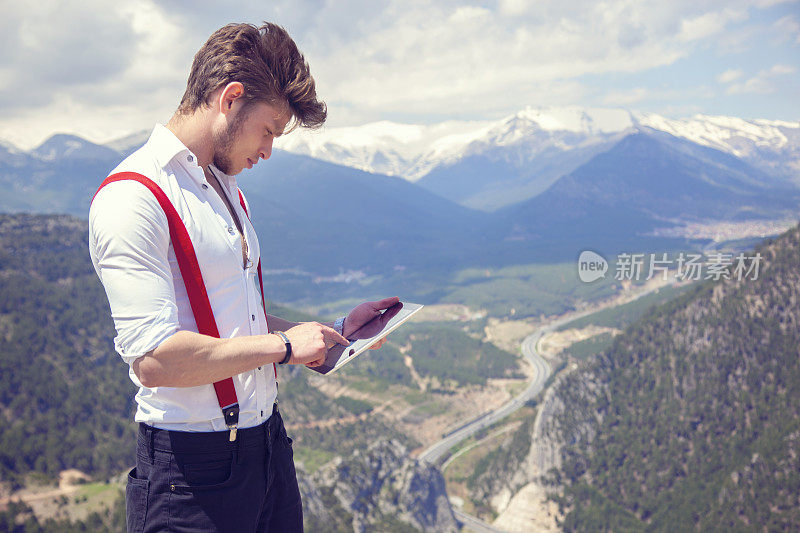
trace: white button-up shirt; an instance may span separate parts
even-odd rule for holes
[[[116,350],[128,364],[158,346],[178,330],[198,331],[170,238],[166,216],[152,192],[138,182],[126,180],[108,184],[95,197],[89,212],[89,251],[95,269],[106,291],[117,333],[114,341]],[[123,161],[112,173],[131,171],[145,175],[159,185],[179,213],[192,241],[221,338],[268,333],[266,318],[262,307],[256,267],[261,254],[255,231],[239,202],[236,179],[213,168],[241,222],[249,248],[248,266],[243,268],[242,240],[226,205],[208,181],[196,158],[169,129],[158,123],[146,144]],[[163,429],[186,431],[222,431],[227,429],[212,384],[192,387],[143,387],[130,367],[129,378],[139,387],[135,420]],[[240,408],[239,428],[257,426],[271,415],[278,389],[271,364],[232,377]]]

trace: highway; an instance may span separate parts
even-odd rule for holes
[[[504,530],[500,530],[473,516],[456,509],[453,509],[455,517],[461,525],[476,533],[505,533]]]
[[[567,323],[607,308],[632,302],[664,286],[652,287],[637,294],[625,301],[568,314],[545,324],[524,339],[521,344],[522,355],[533,366],[534,374],[526,389],[510,401],[493,411],[485,412],[468,421],[419,454],[419,459],[430,464],[437,464],[448,454],[450,449],[482,429],[490,426],[509,415],[537,396],[543,389],[552,371],[550,364],[543,358],[539,350],[539,342],[545,334],[549,333]],[[494,533],[502,531],[458,509],[454,509],[455,516],[462,525],[477,533]],[[675,285],[673,278],[667,285]]]
[[[485,413],[470,421],[432,445],[420,454],[419,459],[436,465],[449,451],[452,447],[484,428],[490,426],[514,412],[540,393],[552,371],[550,364],[542,357],[538,350],[538,344],[543,336],[564,324],[597,311],[597,308],[570,314],[552,321],[541,327],[524,339],[521,344],[521,351],[526,360],[531,364],[534,371],[533,377],[525,390],[508,402],[495,410]]]

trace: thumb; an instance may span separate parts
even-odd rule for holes
[[[398,302],[386,309],[381,316],[381,323],[383,327],[395,316],[396,316],[403,307],[403,303]]]
[[[378,301],[372,302],[374,308],[379,310],[388,308],[398,303],[400,297],[396,296],[394,297],[390,297],[382,299]]]

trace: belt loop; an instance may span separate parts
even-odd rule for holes
[[[155,432],[153,428],[148,425],[146,430],[148,435],[148,452],[151,465],[154,464],[154,436]]]
[[[235,439],[233,448],[233,460],[235,464],[240,464],[241,458],[240,445],[242,438],[241,436]]]

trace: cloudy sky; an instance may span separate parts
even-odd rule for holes
[[[55,132],[75,133],[99,143],[168,120],[182,94],[193,55],[212,32],[226,23],[273,21],[286,27],[310,62],[322,98],[328,103],[330,125],[357,125],[381,119],[412,123],[429,123],[449,119],[497,119],[529,106],[576,105],[591,107],[621,107],[679,118],[699,113],[732,115],[747,118],[800,120],[800,2],[773,0],[530,0],[416,2],[412,0],[285,0],[269,1],[240,0],[233,6],[220,1],[132,0],[122,2],[83,0],[79,2],[40,0],[27,5],[21,2],[0,2],[0,138],[28,149]]]

